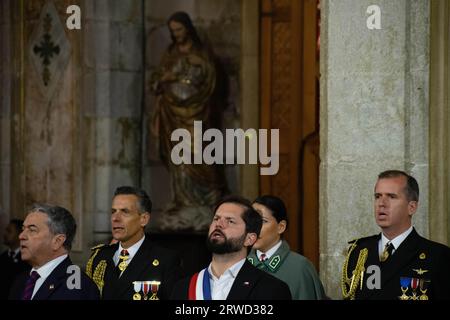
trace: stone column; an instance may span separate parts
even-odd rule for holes
[[[1,90],[0,99],[0,239],[3,239],[3,231],[10,217],[10,190],[9,186],[10,182],[11,163],[10,152],[10,132],[11,128],[10,123],[11,90],[10,65],[10,34],[11,30],[10,19],[10,12],[9,1],[0,1],[0,57],[2,57],[0,64],[0,86]]]
[[[376,2],[381,11],[381,29],[369,30],[365,22],[370,15],[365,11],[374,1],[362,0],[330,0],[322,2],[321,51],[321,115],[320,226],[321,277],[329,296],[336,299],[341,298],[340,282],[342,266],[347,248],[347,241],[380,232],[373,217],[373,190],[378,172],[389,169],[404,169],[417,178],[421,189],[420,204],[414,223],[419,233],[428,237],[428,133],[429,5],[427,0],[380,0]]]
[[[111,237],[110,222],[110,215],[112,194],[116,187],[123,185],[140,186],[140,156],[143,74],[142,51],[143,40],[142,0],[103,0],[95,1],[85,0],[84,5],[84,14],[83,95],[82,125],[85,136],[84,145],[84,185],[83,190],[85,197],[84,207],[86,218],[84,233],[90,246],[107,241]]]

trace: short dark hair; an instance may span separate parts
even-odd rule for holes
[[[23,227],[23,223],[24,221],[20,219],[11,219],[9,223],[9,224],[13,225],[18,233],[20,233],[21,232]]]
[[[167,24],[170,30],[169,24],[172,21],[182,24],[186,29],[188,34],[192,41],[194,46],[198,49],[201,49],[203,45],[202,42],[199,37],[190,17],[186,12],[182,11],[179,11],[172,14],[167,21]],[[174,45],[175,43],[175,39],[171,32],[171,38],[173,42],[170,47],[171,49]]]
[[[253,203],[257,203],[262,205],[266,207],[270,210],[272,215],[276,220],[278,223],[283,220],[287,221],[286,222],[286,226],[288,223],[288,219],[286,206],[281,198],[271,195],[264,195],[256,198]]]
[[[409,201],[418,201],[419,199],[419,188],[417,180],[413,177],[405,172],[400,170],[388,170],[383,172],[382,172],[378,175],[378,179],[383,179],[401,177],[405,177],[407,181],[405,188],[405,193],[408,200]]]
[[[71,249],[73,240],[75,236],[76,230],[76,223],[74,218],[72,214],[66,209],[62,207],[54,205],[46,204],[34,203],[29,211],[30,212],[38,212],[45,213],[48,217],[48,225],[51,233],[55,235],[59,234],[63,234],[67,237],[63,245],[66,250],[70,251]]]
[[[128,186],[121,186],[117,188],[116,187],[113,198],[118,195],[135,195],[138,199],[138,203],[140,212],[142,213],[146,212],[151,213],[152,207],[152,202],[150,198],[146,192],[142,189],[136,187]]]
[[[240,196],[234,195],[230,195],[223,198],[216,204],[213,212],[215,214],[217,210],[222,204],[227,203],[231,203],[239,205],[244,207],[245,209],[241,216],[245,223],[246,229],[246,233],[255,233],[259,237],[260,232],[262,227],[262,219],[260,215],[251,205],[250,201]]]

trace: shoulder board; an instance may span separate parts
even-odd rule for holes
[[[92,251],[105,247],[109,246],[105,244],[100,244],[98,245],[97,245],[93,247],[91,247],[91,249]]]
[[[371,236],[359,238],[354,239],[348,242],[348,244],[353,244],[357,242],[363,242],[370,239],[377,237],[379,235],[373,235]]]

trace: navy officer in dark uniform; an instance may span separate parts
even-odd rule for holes
[[[75,219],[69,211],[62,207],[45,204],[34,204],[30,210],[23,224],[23,231],[19,234],[21,258],[31,265],[32,269],[18,276],[11,289],[9,298],[15,300],[99,300],[99,292],[96,285],[85,274],[79,267],[73,264],[69,256],[76,229]]]
[[[112,236],[118,242],[108,245],[95,246],[86,267],[86,272],[94,281],[101,291],[102,299],[109,300],[160,300],[168,299],[175,283],[181,275],[180,259],[174,252],[156,245],[151,241],[150,236],[143,231],[149,222],[152,208],[152,202],[144,190],[129,186],[123,186],[116,189],[112,202],[111,216]]]
[[[408,300],[450,299],[450,248],[446,246],[426,239],[420,236],[412,225],[412,217],[418,208],[419,188],[416,179],[403,171],[389,170],[379,174],[374,193],[374,203],[375,219],[382,232],[380,234],[352,241],[343,268],[341,285],[344,299],[358,299],[389,300],[393,299]]]

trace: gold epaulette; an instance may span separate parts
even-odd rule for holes
[[[99,249],[105,246],[108,246],[105,244],[101,244],[97,245],[91,248],[91,251],[93,251],[97,249]]]

